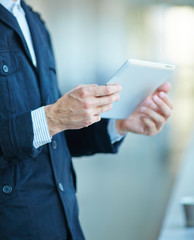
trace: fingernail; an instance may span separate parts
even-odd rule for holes
[[[141,112],[145,112],[146,111],[146,107],[142,107],[141,110]]]
[[[159,95],[162,99],[163,98],[167,95],[163,92],[160,92]]]

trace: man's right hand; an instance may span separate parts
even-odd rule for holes
[[[56,103],[49,105],[45,106],[45,112],[49,129],[50,135],[52,136],[64,130],[71,129],[79,129],[88,126],[101,120],[100,114],[109,110],[112,108],[112,103],[119,100],[119,96],[118,92],[121,90],[121,86],[116,84],[104,86],[92,85],[79,85],[75,88],[62,96]]]

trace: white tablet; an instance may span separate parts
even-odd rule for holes
[[[145,61],[134,59],[130,59],[126,61],[107,83],[108,84],[117,83],[121,85],[122,89],[120,93],[120,97],[119,101],[113,104],[113,108],[109,111],[102,114],[101,115],[102,118],[109,118],[124,119],[130,116],[138,106],[141,103],[155,90],[168,79],[175,68],[175,65],[159,63]]]

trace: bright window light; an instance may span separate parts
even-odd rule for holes
[[[179,64],[188,65],[194,64],[194,8],[190,7],[172,7],[167,10],[165,16],[165,31],[166,45],[165,43],[166,49],[166,53],[171,60],[175,63]]]

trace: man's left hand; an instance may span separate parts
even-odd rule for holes
[[[170,83],[166,82],[167,83],[162,84],[157,90],[142,103],[128,119],[122,120],[117,120],[116,124],[116,128],[119,134],[125,134],[128,132],[153,136],[160,132],[168,119],[171,115],[172,110],[173,108],[173,104],[169,97],[168,98],[167,93],[170,91],[171,87]]]

